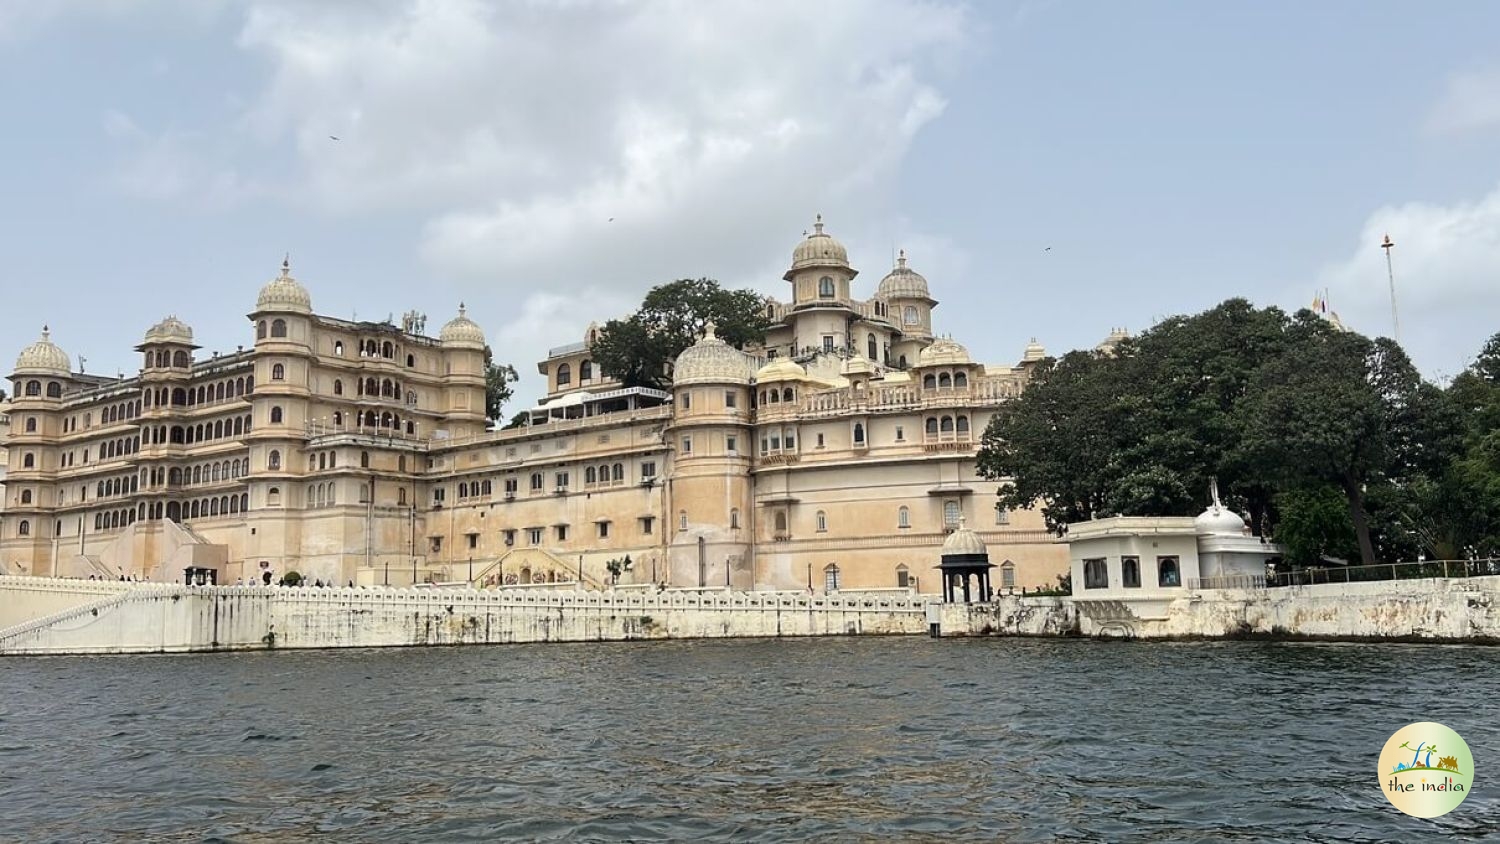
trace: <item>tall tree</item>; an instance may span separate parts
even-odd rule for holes
[[[513,397],[513,386],[519,376],[514,367],[508,364],[495,364],[491,348],[486,346],[484,352],[484,370],[486,389],[485,402],[486,418],[492,425],[503,419],[502,411],[503,405]]]
[[[737,348],[763,341],[771,322],[762,296],[751,290],[725,290],[714,279],[681,279],[655,287],[646,295],[639,309],[625,319],[610,320],[602,328],[591,349],[592,357],[604,373],[619,379],[628,386],[643,386],[661,389],[670,384],[669,365],[686,348],[698,340],[708,322],[714,322],[718,336]]]

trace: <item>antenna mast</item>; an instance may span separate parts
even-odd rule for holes
[[[1393,326],[1393,339],[1399,344],[1400,340],[1398,315],[1391,250],[1395,245],[1387,232],[1380,247],[1385,251],[1387,264]]]

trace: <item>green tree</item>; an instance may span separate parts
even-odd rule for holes
[[[490,346],[486,346],[484,352],[484,370],[486,389],[485,402],[486,418],[492,425],[503,418],[502,411],[503,405],[513,397],[513,386],[519,376],[514,367],[508,364],[495,364]]]
[[[1449,460],[1425,491],[1424,512],[1436,534],[1433,553],[1443,558],[1500,556],[1500,334],[1491,337],[1473,364],[1451,382],[1444,394],[1457,432]]]
[[[1345,495],[1339,487],[1327,483],[1287,490],[1278,494],[1275,501],[1278,517],[1275,534],[1276,540],[1285,550],[1285,562],[1304,565],[1316,564],[1325,557],[1347,560],[1358,554],[1358,546]]]
[[[604,373],[620,380],[627,386],[642,386],[662,389],[670,385],[668,366],[685,348],[699,340],[708,321],[715,322],[717,335],[736,348],[763,341],[771,322],[762,296],[751,290],[725,290],[714,280],[703,278],[680,280],[655,287],[644,297],[641,307],[627,318],[608,321],[601,329],[591,349],[591,354]]]

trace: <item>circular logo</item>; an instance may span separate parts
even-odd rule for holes
[[[1378,771],[1382,792],[1397,809],[1409,815],[1422,818],[1432,818],[1451,812],[1467,797],[1472,788],[1474,773],[1473,757],[1466,743],[1454,730],[1435,722],[1419,722],[1402,727],[1389,738],[1380,754]]]

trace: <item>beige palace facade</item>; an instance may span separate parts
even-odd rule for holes
[[[222,583],[294,572],[330,583],[403,585],[426,581],[494,586],[577,581],[819,591],[903,587],[939,593],[938,554],[946,535],[964,524],[989,546],[997,586],[1045,587],[1068,569],[1068,552],[1045,531],[1040,513],[996,509],[993,483],[974,474],[977,445],[995,407],[1018,394],[1043,350],[1033,342],[1016,365],[981,365],[957,342],[934,334],[929,286],[902,258],[868,299],[856,298],[847,251],[819,223],[795,250],[787,273],[791,301],[766,300],[773,326],[763,347],[739,351],[708,331],[673,363],[671,391],[622,386],[590,361],[593,326],[581,342],[553,349],[539,365],[549,390],[518,428],[486,429],[483,331],[462,309],[433,339],[415,318],[396,325],[347,321],[314,314],[310,294],[287,267],[261,290],[249,318],[254,344],[233,354],[201,357],[189,326],[171,316],[145,332],[139,375],[116,379],[78,373],[47,331],[19,354],[13,374],[5,500],[0,519],[0,568],[10,573],[179,580],[187,567],[213,569]]]

